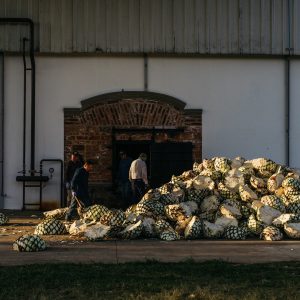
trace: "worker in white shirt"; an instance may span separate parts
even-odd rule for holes
[[[129,179],[131,183],[133,194],[133,203],[138,203],[144,195],[148,187],[147,170],[147,166],[145,162],[147,160],[147,156],[145,153],[141,153],[138,159],[134,160],[131,164],[129,171]]]

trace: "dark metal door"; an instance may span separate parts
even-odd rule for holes
[[[158,187],[171,180],[172,175],[180,175],[183,171],[190,170],[193,164],[192,147],[193,147],[191,142],[186,142],[184,143],[158,143],[150,145],[150,184],[152,188]]]

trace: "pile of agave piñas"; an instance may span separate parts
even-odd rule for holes
[[[261,158],[250,160],[246,160],[240,157],[231,160],[224,157],[217,157],[206,160],[199,164],[194,162],[193,170],[185,171],[181,176],[173,176],[170,181],[159,188],[148,191],[139,203],[130,207],[125,211],[115,209],[111,210],[101,205],[94,205],[86,209],[80,220],[74,222],[68,229],[70,234],[81,235],[91,240],[97,240],[115,238],[125,239],[156,238],[169,241],[184,239],[220,238],[234,240],[240,240],[248,238],[258,238],[273,241],[286,238],[300,239],[300,175],[297,171],[278,164],[269,159]],[[59,218],[65,214],[66,208],[46,213],[46,219],[36,227],[35,234],[60,234],[65,233],[65,228]]]

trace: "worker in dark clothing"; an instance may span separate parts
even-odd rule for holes
[[[67,165],[66,174],[66,181],[67,199],[67,205],[70,205],[72,198],[71,182],[75,172],[77,169],[82,167],[83,165],[82,158],[80,154],[76,151],[75,151],[71,154],[71,158]]]
[[[84,164],[84,166],[76,170],[72,180],[71,182],[72,198],[71,205],[70,203],[69,209],[66,215],[66,221],[70,221],[76,211],[76,210],[78,203],[76,199],[76,198],[86,207],[90,206],[91,202],[88,191],[88,184],[89,172],[92,171],[93,161],[89,160],[87,160]]]
[[[132,158],[128,157],[126,152],[124,151],[120,151],[120,159],[118,171],[117,176],[117,180],[118,188],[121,193],[122,203],[127,208],[130,204],[131,196],[132,198],[131,184],[129,180],[129,170],[132,162]]]

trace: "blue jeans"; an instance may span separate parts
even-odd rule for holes
[[[134,180],[133,181],[133,191],[132,204],[136,204],[137,203],[141,200],[144,195],[146,190],[144,181],[141,179],[136,179]]]
[[[126,206],[130,205],[130,201],[132,196],[132,192],[131,185],[130,181],[125,181],[127,182],[120,182],[119,184],[119,188],[121,195],[122,200],[122,204],[125,204]]]
[[[78,204],[75,198],[73,196],[71,202],[69,209],[66,214],[66,220],[69,220],[77,214],[77,208]],[[91,202],[89,198],[85,198],[83,202],[82,199],[80,199],[84,204],[85,207],[87,207],[91,205]]]

